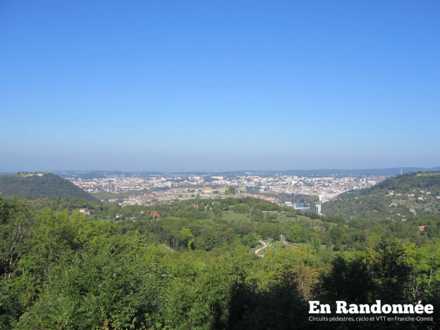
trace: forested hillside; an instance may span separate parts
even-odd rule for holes
[[[327,216],[338,217],[349,220],[387,220],[400,221],[404,222],[413,219],[419,219],[423,222],[423,217],[428,221],[433,218],[438,220],[440,216],[440,172],[419,172],[390,178],[377,185],[369,189],[353,191],[342,194],[338,198],[323,205],[323,211]]]
[[[30,198],[67,198],[89,200],[94,200],[94,197],[77,187],[69,181],[66,180],[56,175],[48,173],[18,173],[15,175],[0,175],[0,196],[14,196]]]
[[[193,200],[149,207],[134,206],[121,208],[116,205],[66,200],[0,200],[0,329],[309,329],[319,329],[320,323],[307,322],[307,299],[315,299],[323,301],[346,300],[365,303],[378,299],[393,303],[422,301],[432,303],[439,309],[440,285],[440,256],[439,227],[427,233],[420,233],[417,229],[412,236],[397,232],[394,240],[389,238],[395,227],[372,223],[366,226],[303,216],[289,209],[255,199]],[[383,329],[381,323],[365,323],[364,329]],[[429,324],[423,323],[406,324],[412,329],[426,329]],[[78,206],[89,209],[89,216],[78,213]],[[389,329],[401,329],[402,324],[387,323]],[[334,328],[350,330],[350,325],[340,323]],[[407,223],[409,232],[416,225]]]

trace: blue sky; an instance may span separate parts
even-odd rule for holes
[[[440,165],[440,1],[167,1],[22,1],[2,0],[0,6],[0,170],[65,169],[180,170],[357,168]]]

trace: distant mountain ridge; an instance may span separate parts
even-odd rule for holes
[[[405,221],[412,218],[428,216],[440,216],[440,171],[433,171],[431,172],[420,172],[393,177],[387,179],[374,187],[366,189],[347,192],[341,195],[334,200],[328,202],[323,205],[323,211],[325,215],[339,217],[349,220],[359,219],[372,220],[396,220]]]
[[[28,198],[68,198],[88,200],[96,200],[93,196],[79,188],[69,181],[64,179],[59,176],[53,174],[41,172],[20,172],[15,175],[0,175],[0,196],[14,197],[13,196]]]

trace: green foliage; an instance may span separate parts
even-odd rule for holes
[[[15,196],[29,198],[67,198],[92,201],[96,199],[91,195],[82,190],[69,181],[62,178],[56,175],[47,173],[35,173],[27,174],[19,173],[16,175],[0,175],[0,195],[7,196]]]
[[[308,299],[331,301],[343,299],[364,303],[379,299],[392,302],[417,300],[439,302],[440,284],[440,242],[435,236],[401,240],[384,240],[382,233],[396,228],[354,225],[336,221],[309,218],[272,204],[252,199],[196,200],[151,207],[120,207],[92,202],[86,204],[92,212],[92,216],[85,216],[76,211],[77,202],[63,200],[63,210],[46,200],[28,202],[0,199],[0,329],[306,329],[311,326],[306,317]],[[264,239],[268,245],[263,258],[255,256],[255,247]],[[160,218],[148,216],[152,210],[160,212]]]
[[[430,218],[435,217],[438,221],[440,214],[440,172],[423,172],[394,177],[390,178],[375,186],[369,189],[359,190],[348,192],[343,194],[333,201],[328,202],[323,205],[323,213],[329,216],[343,218],[349,220],[356,220],[371,221],[376,220],[401,221],[409,221],[419,219],[422,217]]]
[[[331,272],[323,275],[318,292],[326,301],[344,300],[356,303],[374,303],[375,300],[379,299],[385,302],[396,303],[407,301],[409,289],[411,284],[411,275],[412,269],[407,255],[402,245],[395,241],[381,241],[373,248],[360,253],[352,254],[337,257],[333,262]]]

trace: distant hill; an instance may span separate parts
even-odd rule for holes
[[[56,175],[48,173],[22,172],[15,175],[0,175],[0,196],[15,196],[29,198],[68,198],[88,200],[96,200],[93,196],[82,190],[69,181],[62,178]]]
[[[328,202],[323,205],[323,211],[325,215],[340,217],[350,220],[356,219],[385,220],[398,220],[403,221],[417,217],[430,216],[440,216],[440,171],[433,172],[420,172],[389,178],[377,185],[371,188],[344,193],[334,200]]]

